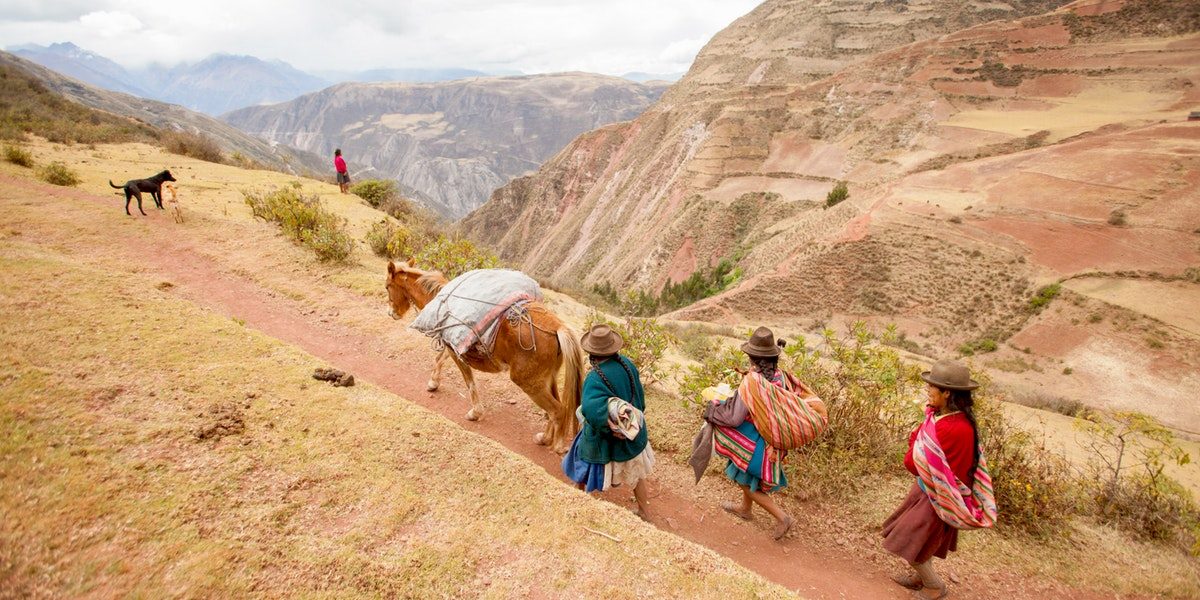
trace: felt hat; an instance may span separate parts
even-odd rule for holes
[[[776,343],[773,333],[768,327],[758,327],[753,333],[750,339],[741,346],[742,351],[752,357],[762,358],[777,357],[780,353],[780,348]]]
[[[584,351],[593,356],[609,356],[617,354],[623,346],[623,338],[607,324],[597,324],[582,336],[581,345]]]
[[[940,388],[950,390],[972,390],[978,388],[979,384],[970,378],[969,368],[957,361],[943,360],[934,364],[930,371],[926,371],[921,374],[921,378],[925,381]]]

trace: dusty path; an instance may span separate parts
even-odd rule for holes
[[[177,228],[167,213],[153,212],[136,226],[103,232],[104,248],[91,247],[88,251],[141,265],[144,271],[174,284],[170,292],[214,311],[244,320],[245,325],[300,348],[338,368],[442,414],[471,431],[488,436],[562,478],[558,455],[533,442],[533,433],[540,429],[521,393],[503,376],[477,375],[489,412],[481,422],[466,422],[462,382],[452,368],[446,371],[440,392],[429,393],[424,388],[433,354],[424,349],[396,350],[375,335],[329,320],[298,302],[278,295],[197,251],[203,240],[186,238],[193,230]],[[769,579],[811,598],[906,598],[909,594],[888,580],[888,573],[840,548],[816,548],[806,543],[803,531],[796,531],[782,543],[772,542],[762,528],[737,521],[709,504],[661,485],[652,487],[655,526],[715,550]],[[9,203],[16,192],[35,205],[47,196],[98,203],[112,211],[111,198],[0,176],[0,196]],[[70,234],[44,231],[22,237],[25,241],[59,244]],[[960,585],[957,590],[959,597],[995,596],[1001,589]],[[368,301],[331,287],[331,297],[337,301]],[[1088,598],[1101,595],[1057,589],[1054,596]],[[381,273],[378,315],[386,320]],[[625,495],[610,494],[609,501],[626,503]],[[500,399],[523,398],[518,404],[508,405]],[[1003,597],[1019,597],[1025,594],[1004,593]]]

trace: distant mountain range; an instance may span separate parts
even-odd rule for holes
[[[286,172],[301,174],[314,172],[323,173],[328,170],[328,159],[305,152],[296,150],[249,135],[212,117],[175,105],[135,96],[129,93],[100,89],[63,75],[56,71],[6,52],[0,52],[0,66],[19,70],[27,74],[50,91],[90,108],[134,119],[161,130],[201,134],[213,139],[227,154],[237,153],[266,166]],[[105,64],[97,60],[94,64],[102,70]]]
[[[621,78],[585,73],[476,78],[434,83],[344,83],[276,105],[248,107],[222,116],[225,121],[255,136],[329,157],[337,146],[343,150],[352,172],[365,177],[395,179],[416,198],[448,218],[459,218],[484,202],[493,190],[519,175],[532,172],[584,131],[637,117],[663,93],[666,84],[640,84]]]
[[[359,71],[331,71],[307,73],[281,61],[267,61],[252,56],[215,54],[195,63],[186,63],[170,67],[155,65],[139,69],[128,69],[105,57],[68,42],[48,45],[28,44],[6,48],[9,52],[62,74],[105,89],[176,104],[214,116],[244,107],[284,102],[341,82],[397,82],[424,83],[483,77],[523,75],[515,71],[484,71],[462,68],[388,68]],[[621,77],[640,83],[653,80],[675,81],[683,74],[653,74],[632,72]]]

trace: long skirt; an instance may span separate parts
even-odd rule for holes
[[[562,461],[562,468],[565,475],[575,483],[584,485],[586,492],[603,491],[623,485],[635,487],[639,481],[652,473],[656,458],[648,441],[642,452],[628,461],[614,462],[603,464],[589,463],[582,460],[577,451],[582,432],[576,437],[569,451]]]
[[[751,421],[746,421],[737,427],[738,432],[755,444],[754,450],[746,470],[739,468],[732,460],[728,461],[725,471],[725,475],[739,485],[748,487],[752,492],[772,493],[786,487],[787,483],[786,475],[781,473],[780,480],[769,489],[764,489],[762,479],[764,454],[767,443]]]
[[[900,505],[884,523],[882,531],[883,548],[910,562],[920,564],[935,556],[944,559],[948,553],[956,550],[958,530],[942,521],[935,512],[925,492],[914,482],[908,494]]]

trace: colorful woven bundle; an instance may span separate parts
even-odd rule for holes
[[[998,512],[991,480],[985,458],[980,449],[973,485],[969,488],[957,478],[948,463],[937,437],[933,410],[929,409],[925,420],[919,430],[913,445],[913,459],[918,472],[920,486],[927,495],[935,511],[941,520],[957,529],[980,529],[994,526]]]
[[[795,386],[779,387],[764,379],[761,373],[751,372],[743,380],[737,392],[747,407],[757,429],[769,445],[778,450],[792,450],[808,444],[824,433],[828,427],[828,418],[816,410],[795,391]]]

